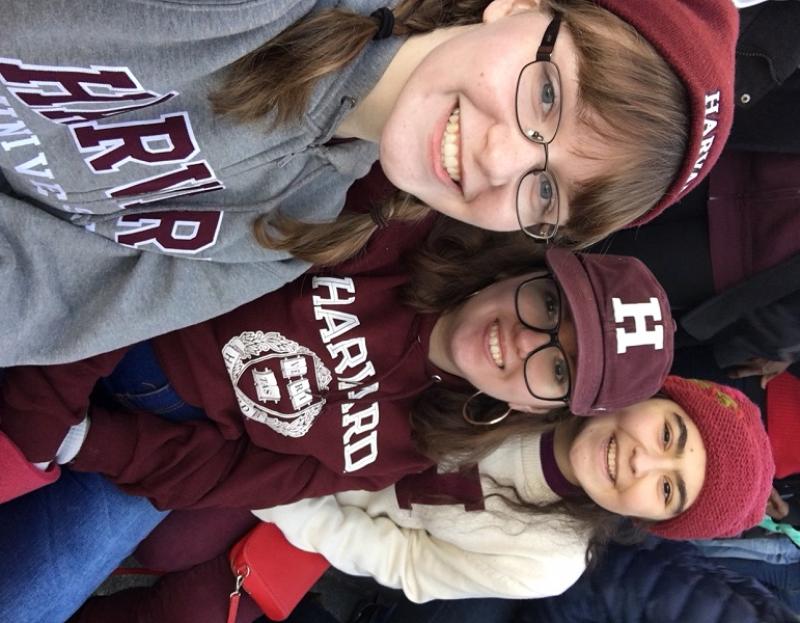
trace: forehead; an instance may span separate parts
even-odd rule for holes
[[[687,498],[686,508],[690,507],[698,497],[705,480],[707,458],[706,449],[699,429],[688,413],[678,404],[667,400],[672,407],[672,411],[678,415],[685,424],[687,433],[687,439],[683,457],[682,475],[686,486]]]

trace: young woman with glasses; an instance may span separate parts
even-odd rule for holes
[[[106,502],[104,485],[92,479],[84,492],[59,494],[81,471],[101,472],[128,492],[147,496],[161,508],[208,507],[258,508],[349,489],[382,489],[407,474],[425,472],[446,446],[464,461],[476,460],[512,434],[540,427],[531,416],[569,405],[576,413],[591,413],[648,397],[660,388],[672,358],[672,325],[663,291],[638,261],[619,257],[580,257],[561,249],[550,249],[544,262],[532,259],[528,238],[500,236],[451,223],[434,232],[424,250],[416,250],[421,225],[377,232],[364,254],[333,270],[316,272],[221,317],[132,347],[67,365],[8,369],[2,391],[3,472],[0,491],[32,489],[58,478],[59,463],[70,467],[52,484],[0,507],[4,547],[25,542],[29,559],[56,557],[79,562],[88,585],[117,561],[121,541],[134,546],[146,524],[155,525],[164,517],[143,498]],[[22,599],[73,610],[86,596],[71,578],[66,599],[38,600],[35,591],[3,591],[9,616]],[[81,547],[65,535],[83,531],[94,536]],[[93,527],[124,508],[106,533]],[[65,551],[52,552],[52,533],[64,536]],[[401,249],[411,253],[411,268],[397,258]],[[10,457],[21,454],[27,463],[14,469]],[[55,573],[71,565],[41,562]],[[105,377],[90,403],[89,396],[100,377]],[[6,587],[17,577],[10,568]]]
[[[334,8],[308,0],[225,2],[123,2],[110,13],[100,0],[63,10],[57,1],[34,8],[17,0],[8,8],[15,26],[5,36],[0,76],[2,282],[9,293],[3,300],[0,364],[63,362],[103,352],[218,315],[294,279],[312,263],[335,263],[355,253],[376,228],[390,219],[415,219],[429,207],[456,219],[494,231],[522,230],[535,239],[589,242],[632,222],[651,218],[702,178],[729,131],[736,13],[728,0],[647,3],[607,0],[406,0],[382,8],[377,0],[347,0]],[[346,190],[378,159],[400,194],[368,215],[340,215]],[[32,245],[31,231],[48,243]]]

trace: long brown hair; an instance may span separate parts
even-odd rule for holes
[[[411,277],[404,291],[404,303],[423,313],[441,313],[454,309],[475,292],[497,280],[544,269],[544,246],[536,246],[520,232],[505,234],[483,230],[440,216],[425,244],[406,260]],[[511,412],[503,422],[491,427],[480,427],[467,423],[462,416],[462,408],[472,392],[468,389],[455,389],[437,385],[425,391],[415,403],[410,418],[415,441],[419,451],[438,463],[454,468],[476,463],[512,436],[538,434],[553,430],[557,424],[576,418],[566,408],[558,407],[542,417],[520,412]],[[591,538],[587,552],[590,559],[596,560],[604,544],[611,539],[631,542],[641,537],[638,531],[621,531],[621,518],[597,505],[586,496],[567,498],[548,504],[537,504],[525,501],[513,488],[501,487],[499,495],[511,507],[530,515],[557,514],[564,517],[564,530],[579,530],[591,527]],[[506,410],[506,404],[488,397],[480,403],[481,417],[489,421]]]
[[[685,153],[688,129],[688,105],[685,89],[663,58],[626,22],[588,0],[541,0],[542,6],[562,13],[563,22],[573,35],[578,53],[579,100],[582,104],[582,121],[613,147],[608,153],[583,155],[607,162],[606,172],[582,184],[570,199],[570,219],[561,230],[564,244],[581,247],[597,241],[647,212],[660,200],[677,173]],[[379,27],[373,18],[338,9],[329,9],[306,16],[257,49],[232,64],[221,87],[211,98],[215,111],[247,122],[266,118],[275,124],[288,123],[303,114],[317,81],[351,63],[369,43]],[[320,265],[341,262],[360,250],[377,227],[369,215],[342,215],[334,223],[302,223],[271,214],[258,220],[254,228],[260,244],[290,252],[297,257]],[[402,0],[395,9],[394,35],[412,35],[447,26],[478,23],[489,0]],[[403,192],[388,201],[382,217],[413,221],[426,211]]]

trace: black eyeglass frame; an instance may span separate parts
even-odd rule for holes
[[[560,217],[560,198],[556,206],[556,216],[555,223],[539,223],[532,225],[524,225],[520,210],[520,203],[519,196],[521,187],[525,179],[530,175],[536,175],[547,171],[549,159],[549,145],[554,139],[560,126],[562,101],[560,90],[561,80],[559,67],[551,59],[551,57],[561,24],[561,13],[556,13],[545,31],[534,61],[524,65],[520,71],[515,89],[515,115],[519,130],[526,139],[543,147],[545,154],[544,165],[540,168],[532,169],[524,174],[518,182],[516,192],[516,212],[521,232],[535,240],[545,242],[552,240],[557,235]],[[518,104],[522,78],[526,69],[540,62],[547,62],[555,68],[559,85],[559,99],[558,122],[551,138],[545,141],[530,135],[523,126],[520,117]],[[542,228],[548,226],[546,233],[534,233],[531,228]],[[556,189],[556,198],[561,196]]]
[[[569,364],[569,360],[558,338],[559,332],[563,318],[563,301],[562,292],[558,281],[552,273],[548,273],[529,278],[519,284],[515,290],[514,300],[515,310],[518,319],[523,326],[530,330],[549,335],[550,339],[547,343],[536,348],[526,355],[523,365],[523,374],[526,386],[530,394],[536,399],[555,402],[562,402],[566,405],[569,405],[572,388],[572,376]],[[532,390],[527,373],[527,365],[529,360],[539,352],[552,347],[558,348],[566,363],[567,391],[563,396],[556,398],[539,396]],[[520,311],[520,293],[526,285],[542,279],[549,279],[554,283],[558,301],[558,311],[559,315],[555,327],[551,329],[538,327],[530,324],[524,320]]]

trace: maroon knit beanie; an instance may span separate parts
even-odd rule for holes
[[[670,376],[661,391],[685,410],[699,429],[706,452],[706,472],[703,484],[696,500],[688,509],[674,518],[645,526],[647,530],[659,536],[674,539],[702,539],[734,536],[756,525],[763,519],[775,469],[769,442],[761,420],[759,409],[742,393],[732,388],[710,382]]]
[[[690,124],[687,149],[682,167],[661,201],[647,213],[630,225],[640,225],[652,219],[695,187],[711,169],[718,158],[729,135],[734,112],[734,63],[735,47],[738,35],[738,14],[731,0],[594,0],[600,5],[632,25],[661,55],[684,84],[689,98]]]

